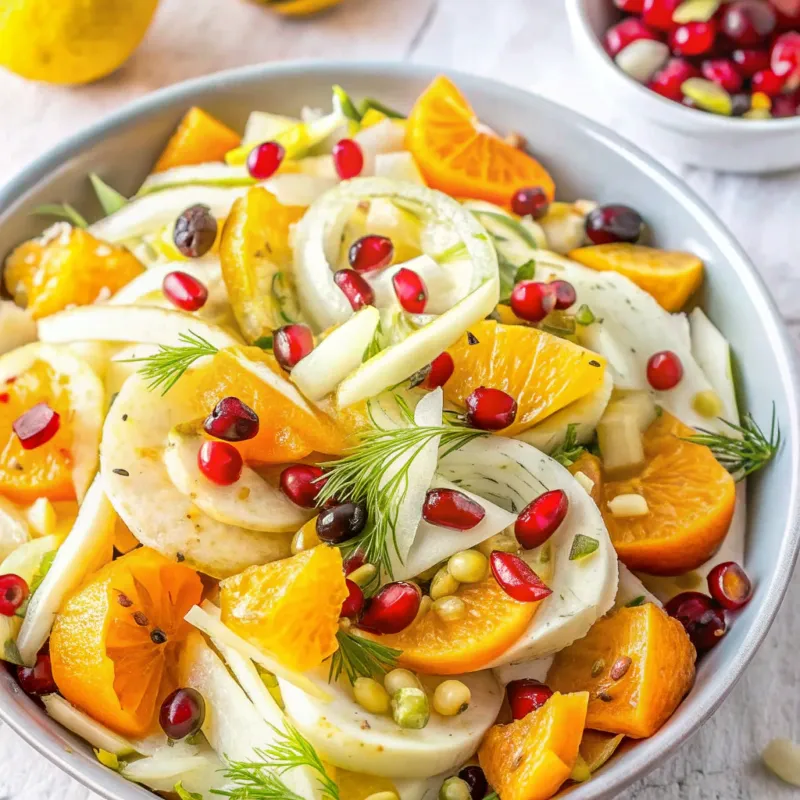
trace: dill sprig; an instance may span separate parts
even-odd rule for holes
[[[776,419],[775,407],[773,403],[773,408],[769,436],[765,435],[750,413],[745,414],[740,425],[719,418],[727,427],[740,435],[732,436],[700,428],[697,435],[681,438],[692,443],[707,446],[722,465],[739,481],[766,465],[779,449],[781,442],[781,431]]]
[[[374,678],[382,675],[394,668],[402,651],[375,642],[340,629],[336,635],[339,646],[331,659],[329,675],[329,683],[338,679],[343,671],[350,682],[353,685],[358,677]]]
[[[555,460],[563,466],[568,467],[577,461],[585,450],[585,448],[577,443],[577,423],[568,423],[564,441],[557,448],[550,453],[550,457]]]
[[[270,724],[277,737],[275,743],[266,748],[253,750],[255,755],[260,760],[251,762],[229,761],[224,777],[237,785],[231,790],[211,790],[215,794],[229,797],[235,800],[305,800],[288,788],[281,778],[285,772],[298,767],[307,767],[315,772],[323,794],[331,800],[340,800],[339,788],[327,773],[324,765],[313,746],[287,720],[284,731]]]
[[[373,428],[361,434],[359,443],[341,459],[321,464],[327,475],[327,480],[317,497],[317,505],[321,506],[332,497],[345,498],[354,503],[365,503],[368,515],[368,525],[357,538],[346,544],[363,552],[365,560],[392,577],[392,547],[400,560],[397,538],[398,513],[409,489],[409,471],[414,460],[433,439],[440,437],[441,457],[460,448],[470,441],[487,434],[458,424],[435,426],[417,426],[413,424],[414,417],[406,402],[401,397],[394,395],[402,416],[409,426],[395,429],[383,429],[370,412]],[[396,464],[398,469],[391,477],[385,478]]]
[[[159,345],[159,351],[150,356],[125,360],[132,363],[140,362],[144,364],[138,371],[148,382],[148,389],[153,390],[163,386],[161,394],[165,395],[177,382],[195,361],[206,356],[210,356],[218,353],[218,348],[197,334],[190,331],[186,333],[180,333],[178,337],[183,344],[176,346]]]

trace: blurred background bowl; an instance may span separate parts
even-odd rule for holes
[[[602,40],[606,30],[624,16],[610,0],[565,0],[576,56],[584,64],[587,79],[594,83],[596,93],[630,119],[636,141],[661,155],[679,162],[714,170],[742,173],[763,173],[783,171],[800,167],[800,117],[760,120],[728,117],[687,108],[661,96],[636,81],[616,66],[603,49]]]

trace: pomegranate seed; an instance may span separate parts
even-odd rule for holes
[[[351,552],[343,561],[343,571],[345,575],[348,575],[355,571],[366,563],[366,559],[363,551],[358,549]]]
[[[732,42],[741,47],[756,45],[766,41],[777,25],[777,19],[774,9],[763,0],[735,0],[735,2],[728,3],[723,6],[720,17],[720,26],[722,31]]]
[[[727,59],[710,59],[703,62],[701,66],[701,70],[703,75],[706,79],[714,82],[731,94],[738,92],[742,88],[743,82],[743,78],[736,68],[733,62]]]
[[[707,577],[708,586],[711,595],[723,608],[733,611],[738,610],[748,603],[752,596],[752,583],[743,569],[733,561],[719,564],[710,571]]]
[[[791,89],[796,89],[800,78],[800,33],[794,31],[781,34],[774,42],[771,53],[771,69],[776,75],[785,77]]]
[[[678,6],[684,1],[682,0],[644,0],[643,5],[642,17],[644,24],[650,27],[665,31],[670,31],[677,26],[673,19],[673,15]]]
[[[247,168],[251,177],[260,180],[268,179],[278,170],[285,156],[285,150],[281,144],[275,141],[268,141],[254,147],[247,156]]]
[[[454,372],[454,362],[452,357],[449,353],[445,351],[435,358],[431,363],[429,372],[422,385],[425,389],[432,390],[442,386],[447,382]]]
[[[478,387],[466,399],[467,412],[466,417],[469,425],[482,430],[499,430],[507,427],[514,422],[517,412],[517,401],[502,390],[488,387]]]
[[[528,280],[524,280],[516,284],[511,292],[510,304],[515,315],[529,322],[538,322],[544,319],[556,306],[557,298],[551,284]]]
[[[233,445],[223,441],[204,441],[198,452],[197,463],[202,474],[213,483],[224,486],[233,484],[239,480],[243,466],[243,460],[241,454]]]
[[[490,558],[490,564],[492,572],[499,585],[510,597],[521,602],[533,602],[542,600],[553,593],[543,582],[523,559],[514,554],[501,551],[492,551]]]
[[[192,312],[198,310],[204,306],[208,298],[208,290],[202,283],[192,276],[184,272],[178,271],[172,271],[165,276],[162,283],[163,294],[175,306],[183,310]]]
[[[278,363],[285,371],[289,372],[314,349],[314,339],[310,328],[303,324],[289,324],[276,330],[273,335],[273,353]]]
[[[343,269],[334,273],[334,281],[345,295],[354,311],[357,311],[366,305],[374,305],[374,292],[365,279],[354,270],[350,269]]]
[[[767,50],[742,48],[732,51],[731,58],[736,65],[741,75],[745,78],[750,78],[757,72],[770,68],[770,56]]]
[[[60,415],[44,402],[39,402],[12,422],[12,429],[19,439],[23,449],[30,450],[37,448],[51,440],[59,430],[60,424]]]
[[[614,204],[597,207],[587,215],[585,226],[586,234],[594,244],[603,244],[621,242],[635,243],[640,238],[644,223],[638,212],[624,205]]]
[[[611,58],[615,58],[617,54],[634,41],[642,39],[659,40],[659,36],[650,30],[638,18],[628,18],[608,29],[604,38],[604,44],[606,51]]]
[[[549,286],[555,294],[555,308],[558,310],[565,310],[571,307],[576,302],[577,298],[576,291],[572,284],[564,280],[558,280],[550,282]]]
[[[0,575],[0,615],[9,617],[13,616],[23,603],[29,594],[29,588],[27,582],[21,577],[15,574]]]
[[[279,482],[282,492],[295,504],[304,508],[314,508],[316,503],[316,497],[326,482],[323,470],[318,466],[306,464],[295,464],[284,469],[281,473]]]
[[[671,32],[669,41],[670,47],[675,55],[686,56],[696,56],[704,54],[711,50],[717,36],[717,27],[715,22],[713,20],[706,22],[690,22],[679,26]]]
[[[35,666],[31,667],[17,666],[17,681],[24,692],[31,696],[40,696],[50,694],[58,691],[54,680],[51,667],[51,662],[49,654],[39,652]]]
[[[644,7],[644,0],[614,0],[615,6],[626,13],[635,14],[642,14]]]
[[[682,84],[688,79],[701,76],[699,71],[686,60],[679,58],[672,58],[667,63],[651,80],[648,85],[651,90],[660,94],[668,99],[679,102],[683,99]]]
[[[664,607],[665,611],[680,622],[684,627],[698,652],[704,652],[714,647],[726,632],[727,628],[724,613],[715,600],[701,593],[692,591],[682,593],[672,598]]]
[[[545,492],[529,503],[519,515],[515,523],[515,535],[523,548],[528,549],[536,548],[546,542],[560,526],[567,514],[569,507],[569,502],[566,493],[560,489]]]
[[[367,235],[355,241],[349,249],[348,258],[350,266],[360,273],[365,273],[381,269],[389,265],[394,257],[394,248],[392,240],[388,237],[377,235]]]
[[[773,98],[771,111],[773,118],[783,118],[796,116],[800,110],[800,92],[796,92],[788,95],[783,94]]]
[[[346,585],[348,592],[348,596],[343,602],[340,616],[344,617],[353,618],[357,617],[363,608],[365,600],[364,595],[360,587],[353,581],[346,579]]]
[[[800,0],[769,0],[776,13],[778,27],[782,30],[800,29]]]
[[[538,681],[531,679],[519,679],[510,682],[506,687],[506,691],[514,721],[522,719],[531,712],[543,706],[554,692],[547,686]]]
[[[460,770],[458,774],[459,778],[467,783],[470,793],[470,800],[482,800],[488,792],[488,782],[481,767],[477,765],[468,765]]]
[[[482,521],[485,515],[485,509],[479,504],[461,492],[449,489],[434,489],[427,492],[423,507],[422,516],[428,522],[434,525],[462,531],[472,529]]]
[[[354,178],[360,174],[364,165],[364,157],[363,152],[359,144],[355,141],[351,139],[342,139],[333,147],[332,154],[336,170],[340,178],[343,180]]]
[[[424,282],[417,273],[407,268],[402,268],[391,278],[394,290],[400,304],[407,313],[418,314],[423,313],[427,302],[427,292]]]
[[[771,69],[758,71],[751,79],[751,87],[753,92],[761,92],[771,97],[775,97],[781,93],[786,83],[786,78],[775,74]]]
[[[197,204],[186,209],[176,220],[173,232],[173,242],[179,251],[188,258],[198,258],[206,254],[212,247],[216,240],[218,227],[216,218],[212,215],[208,206],[201,204]]]
[[[2,392],[1,394],[0,392],[0,403],[4,403],[5,404],[9,403],[10,399],[10,395],[6,392]]]
[[[207,434],[221,440],[232,442],[245,441],[253,438],[259,433],[259,419],[255,411],[236,397],[230,396],[220,400],[204,422],[203,428]]]
[[[350,502],[346,502],[322,511],[316,520],[316,531],[319,538],[324,541],[331,544],[340,544],[353,538],[362,532],[367,523],[367,512],[364,505]]]
[[[180,740],[199,732],[205,719],[205,702],[203,696],[196,690],[192,688],[178,688],[167,696],[162,703],[159,712],[159,725],[170,740]]]
[[[393,634],[402,631],[413,622],[419,610],[421,599],[421,591],[416,584],[401,581],[385,585],[368,603],[365,611],[359,623],[359,627],[377,634]]]
[[[660,351],[649,358],[647,365],[647,379],[652,388],[658,391],[666,391],[675,387],[683,377],[683,367],[679,358],[673,351]]]
[[[519,216],[530,216],[534,219],[539,219],[547,214],[549,207],[549,201],[547,196],[543,189],[539,187],[526,187],[518,190],[513,196],[511,200],[511,207],[513,212]]]

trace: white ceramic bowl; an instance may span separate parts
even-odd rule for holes
[[[800,544],[800,383],[787,334],[763,282],[745,254],[708,207],[661,165],[611,132],[565,108],[515,88],[476,77],[450,72],[481,118],[498,131],[517,130],[525,137],[551,172],[562,198],[591,197],[602,203],[622,202],[643,213],[657,245],[696,252],[706,265],[706,310],[730,341],[736,360],[741,405],[765,425],[774,409],[781,425],[784,446],[768,467],[748,480],[748,540],[744,564],[756,587],[752,601],[738,613],[727,635],[699,664],[695,686],[673,716],[655,736],[629,745],[589,781],[570,789],[570,800],[609,800],[635,780],[660,765],[711,715],[734,685],[765,636],[788,585]],[[405,111],[436,74],[433,68],[402,63],[299,62],[254,66],[208,76],[164,89],[125,107],[39,158],[0,190],[0,259],[21,241],[41,233],[46,222],[30,213],[42,203],[69,202],[93,220],[100,212],[86,175],[94,170],[122,192],[132,194],[147,175],[183,112],[197,104],[240,131],[250,111],[257,108],[295,115],[301,106],[323,107],[330,102],[331,83],[340,83],[357,97],[372,96]],[[86,744],[64,730],[20,690],[10,672],[0,668],[0,719],[49,759],[107,800],[155,800],[153,795],[99,764]]]
[[[800,167],[800,117],[760,120],[725,117],[688,108],[664,98],[633,79],[616,66],[603,49],[602,38],[606,30],[622,17],[611,0],[565,0],[568,17],[576,53],[605,101],[613,104],[630,118],[631,125],[636,129],[636,141],[659,154],[684,163],[715,170],[744,173],[764,173],[781,171]]]

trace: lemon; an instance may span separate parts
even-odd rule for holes
[[[0,3],[0,65],[25,78],[59,84],[77,84],[90,82],[110,74],[124,63],[144,36],[157,6],[157,0],[11,0]]]

